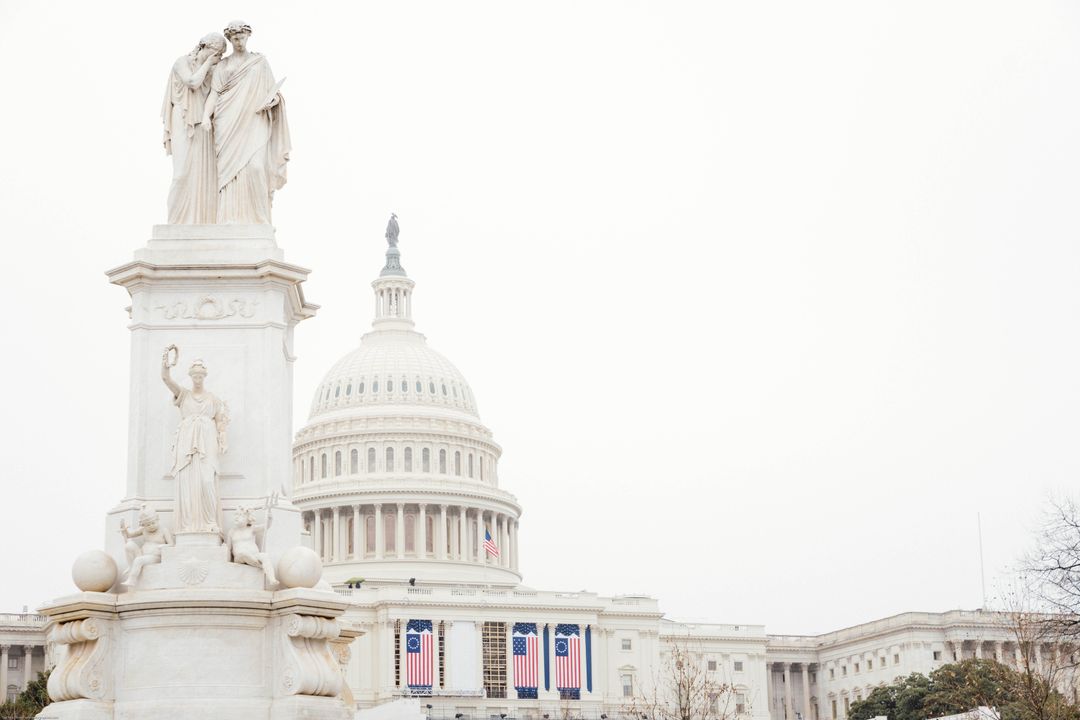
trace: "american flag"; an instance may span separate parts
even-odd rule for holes
[[[483,546],[489,555],[498,558],[500,555],[499,550],[492,537],[489,531],[485,530],[485,537]]]
[[[562,697],[572,699],[580,699],[580,629],[578,625],[564,624],[557,624],[555,631],[555,684]]]
[[[411,690],[431,690],[432,686],[433,647],[432,620],[409,620],[406,628],[407,684]]]
[[[538,661],[539,657],[537,627],[536,623],[514,623],[512,637],[514,682],[519,699],[536,699],[538,688]]]

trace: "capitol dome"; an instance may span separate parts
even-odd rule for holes
[[[302,511],[312,546],[323,560],[327,581],[340,584],[359,577],[370,583],[396,583],[414,579],[429,583],[475,582],[516,586],[521,577],[518,571],[517,528],[521,510],[514,497],[499,487],[497,464],[502,451],[480,419],[475,397],[463,375],[449,360],[429,346],[425,337],[414,329],[412,303],[414,284],[401,266],[395,236],[387,252],[385,267],[374,282],[375,308],[372,330],[361,337],[360,345],[335,363],[314,391],[308,422],[297,434],[294,446],[294,503]]]

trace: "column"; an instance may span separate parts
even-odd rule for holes
[[[420,525],[419,532],[419,545],[417,548],[417,556],[420,558],[426,558],[427,532],[427,527],[426,504],[419,504],[419,521]]]
[[[3,701],[7,699],[6,695],[8,683],[8,666],[10,645],[5,644],[0,646],[0,691],[3,695]]]
[[[397,503],[397,521],[395,525],[395,543],[396,557],[400,559],[405,557],[404,526],[404,503]]]
[[[340,506],[334,506],[332,516],[332,561],[337,562],[342,560],[341,546],[340,515]]]
[[[509,541],[508,523],[509,519],[507,515],[501,515],[500,530],[501,546],[499,564],[503,567],[509,567],[510,550]]]
[[[1044,670],[1042,654],[1042,643],[1036,642],[1033,647],[1034,651],[1034,662],[1036,671],[1041,675],[1043,674]]]
[[[363,552],[361,543],[363,526],[362,525],[362,518],[359,505],[352,506],[353,514],[353,559],[359,559],[363,557]]]
[[[25,665],[24,670],[24,690],[27,688],[32,680],[32,668],[33,646],[27,644],[24,648],[24,661]]]
[[[467,509],[464,505],[459,508],[459,516],[458,535],[459,539],[458,552],[458,559],[464,561],[468,559],[468,554],[467,549],[468,545],[467,538]]]
[[[803,662],[802,665],[803,704],[803,720],[813,720],[810,706],[811,704],[810,698],[809,677],[809,663]]]
[[[325,560],[322,543],[322,514],[321,509],[313,511],[313,543],[315,552],[318,554],[321,560]]]
[[[519,520],[515,518],[512,525],[512,569],[517,572],[519,565],[518,534]]]
[[[1003,641],[996,641],[994,644],[994,659],[1001,664],[1005,664]]]
[[[958,662],[963,660],[963,641],[953,641],[954,655],[954,659]]]
[[[1020,670],[1024,669],[1024,663],[1023,661],[1021,644],[1017,641],[1014,645],[1014,665],[1015,669]]]
[[[790,669],[790,663],[782,663],[783,685],[785,716],[788,720],[794,720],[794,715],[792,705],[791,678]]]
[[[374,504],[375,520],[375,528],[376,534],[375,541],[376,545],[375,550],[375,558],[380,561],[384,556],[385,541],[384,534],[384,521],[381,509],[383,504]]]
[[[447,551],[448,540],[447,525],[447,505],[440,503],[439,524],[439,528],[435,536],[437,547],[436,557],[441,560],[445,560]]]
[[[407,687],[408,682],[407,671],[407,627],[408,619],[404,618],[400,620],[399,651],[399,679],[400,683],[399,687],[403,688]]]
[[[484,551],[483,544],[485,532],[484,519],[484,510],[477,510],[477,532],[476,536],[477,540],[476,555],[477,562],[486,564],[486,552]]]

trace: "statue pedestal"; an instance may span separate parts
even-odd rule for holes
[[[209,370],[205,385],[229,408],[228,450],[220,459],[218,490],[226,533],[238,505],[261,508],[267,496],[276,492],[283,496],[274,511],[274,522],[266,537],[266,550],[276,563],[284,551],[300,543],[301,521],[299,512],[288,500],[292,484],[292,399],[293,327],[313,315],[318,307],[305,301],[302,285],[309,270],[286,263],[270,225],[158,225],[146,245],[135,251],[133,261],[107,272],[110,281],[128,290],[131,339],[128,460],[126,497],[106,518],[106,549],[122,568],[126,564],[123,539],[118,529],[122,518],[135,528],[139,506],[145,502],[160,514],[163,526],[172,529],[176,482],[171,476],[173,439],[181,416],[161,378],[161,359],[165,346],[176,345],[180,353],[171,377],[181,386],[190,387],[187,371],[193,359],[201,359]],[[190,539],[176,538],[180,546]]]
[[[160,565],[146,567],[137,589],[123,593],[82,593],[60,599],[40,610],[50,618],[50,631],[58,646],[59,661],[49,680],[49,694],[56,701],[37,716],[41,720],[144,720],[151,717],[172,720],[276,720],[281,719],[346,720],[354,714],[341,697],[344,685],[339,653],[330,646],[343,640],[337,619],[349,604],[333,593],[310,589],[262,590],[262,572],[252,567],[197,559],[217,548],[172,548]],[[193,561],[208,566],[208,572],[181,575],[177,587],[158,587],[157,577],[172,578],[175,569]],[[239,570],[233,587],[210,586],[211,581],[229,569]]]

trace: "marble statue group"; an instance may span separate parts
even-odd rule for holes
[[[232,21],[224,30],[224,35],[212,32],[201,39],[191,52],[178,58],[171,69],[162,110],[165,151],[173,158],[173,174],[168,199],[168,222],[172,224],[270,224],[273,193],[286,184],[286,166],[290,150],[290,139],[283,97],[265,56],[246,49],[253,29],[242,21]],[[225,56],[226,46],[231,45],[232,52]]]

